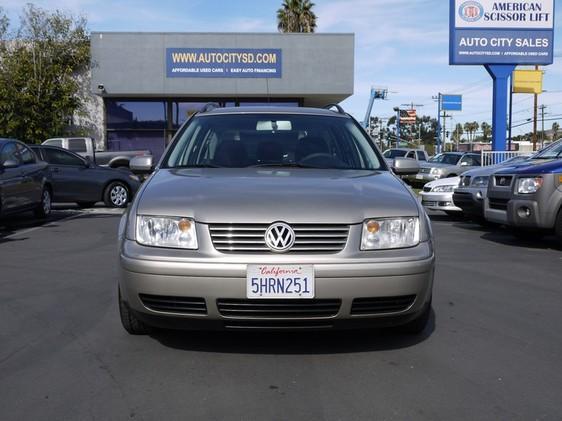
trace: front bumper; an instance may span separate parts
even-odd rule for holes
[[[274,329],[383,327],[403,324],[415,318],[426,309],[431,297],[434,269],[434,254],[430,243],[420,243],[417,256],[425,254],[423,259],[379,262],[357,259],[347,261],[334,255],[330,261],[314,264],[315,276],[315,300],[340,300],[341,304],[333,315],[308,317],[299,314],[280,317],[264,316],[258,313],[254,316],[230,316],[220,309],[218,302],[224,300],[244,300],[249,303],[266,302],[268,300],[246,300],[246,263],[219,263],[198,261],[169,261],[138,259],[131,253],[127,253],[128,248],[134,249],[140,247],[131,241],[125,241],[120,257],[120,276],[119,287],[124,300],[140,319],[152,326],[187,329]],[[140,294],[167,297],[190,297],[204,300],[205,312],[196,313],[169,311],[155,311],[144,305]],[[407,307],[398,311],[352,314],[352,307],[355,299],[416,296]],[[295,257],[295,263],[303,263],[299,257]],[[254,258],[247,263],[256,263]]]
[[[462,209],[457,206],[456,205],[453,200],[453,193],[451,192],[436,193],[430,192],[421,192],[420,194],[422,201],[422,205],[427,209],[435,211],[462,212]]]
[[[421,183],[425,184],[432,181],[442,178],[443,177],[439,174],[435,174],[425,173],[418,172],[417,174],[413,175],[409,175],[404,178],[410,183],[421,184]]]
[[[473,189],[467,188],[461,189],[456,189],[453,195],[453,201],[455,205],[462,209],[465,214],[472,215],[480,217],[484,217],[484,202],[486,194],[486,190]]]

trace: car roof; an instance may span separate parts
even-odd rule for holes
[[[348,114],[328,109],[321,108],[303,107],[268,106],[250,106],[248,107],[227,107],[215,108],[209,111],[199,113],[200,116],[222,115],[231,114],[286,114],[309,115],[337,117],[351,118]]]
[[[21,142],[17,139],[13,138],[0,138],[0,146],[8,142],[10,142],[14,141]]]

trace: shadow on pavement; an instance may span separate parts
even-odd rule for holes
[[[156,331],[150,335],[164,346],[176,349],[190,351],[221,353],[302,355],[351,353],[380,351],[407,348],[422,342],[431,336],[435,329],[436,323],[436,314],[432,311],[429,323],[424,332],[418,335],[402,334],[390,329],[329,331],[285,332],[245,332],[215,331],[214,332],[161,330]]]

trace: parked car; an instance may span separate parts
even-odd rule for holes
[[[395,175],[417,172],[417,161],[397,158],[392,172],[368,135],[354,119],[342,110],[278,107],[216,108],[196,114],[180,128],[152,176],[146,181],[121,221],[119,232],[120,244],[119,308],[124,329],[133,334],[145,333],[151,327],[242,329],[319,329],[369,326],[401,326],[406,332],[417,333],[423,330],[430,316],[434,262],[431,228],[427,215],[412,191]],[[133,159],[131,166],[140,170],[151,169],[150,159],[142,157]]]
[[[46,163],[39,161],[31,149],[20,141],[13,139],[0,138],[0,217],[24,211],[34,211],[35,216],[43,218],[49,215],[51,211],[52,188]]]
[[[530,159],[530,155],[521,155],[506,160],[497,165],[483,167],[470,170],[466,172],[461,176],[459,185],[455,190],[453,194],[453,201],[455,205],[462,209],[464,214],[478,221],[484,221],[484,201],[486,197],[489,179],[492,174],[501,169],[508,167],[512,167],[524,163]]]
[[[48,168],[52,182],[53,202],[75,202],[82,207],[93,207],[97,202],[102,201],[109,207],[126,207],[140,186],[139,177],[126,169],[113,169],[97,165],[75,153],[56,147],[35,145],[30,148],[43,160],[48,163]]]
[[[118,168],[122,167],[129,168],[130,159],[137,156],[151,155],[149,150],[114,151],[106,151],[96,150],[94,139],[87,137],[74,137],[72,138],[54,138],[48,139],[41,144],[47,146],[53,146],[63,148],[79,154],[84,157],[88,157],[99,166],[107,166],[111,168]]]
[[[422,205],[427,209],[434,211],[442,211],[451,216],[462,214],[463,210],[454,203],[453,197],[453,193],[458,186],[460,181],[460,177],[450,177],[448,178],[435,180],[426,184],[420,194],[422,201]]]
[[[429,158],[425,150],[420,149],[400,148],[392,148],[387,150],[383,154],[383,156],[389,165],[392,165],[394,159],[398,157],[406,158],[410,159],[414,159],[421,163],[422,162],[427,162]]]
[[[515,168],[509,167],[496,172],[491,178],[488,188],[485,204],[485,218],[493,222],[508,225],[518,234],[525,235],[538,235],[550,231],[555,233],[562,241],[562,142],[552,147],[547,149],[536,155],[524,165]]]
[[[479,154],[475,153],[451,152],[448,152],[437,155],[429,161],[420,165],[420,170],[418,174],[405,177],[406,181],[415,184],[423,184],[437,179],[451,177],[456,177],[472,168],[481,166],[481,158]]]

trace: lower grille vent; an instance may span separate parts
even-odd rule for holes
[[[353,300],[351,314],[354,315],[377,314],[399,312],[406,310],[414,303],[416,296],[414,295],[408,295],[406,296],[385,297],[363,298],[357,298]]]
[[[286,300],[280,299],[251,300],[239,299],[217,299],[217,306],[220,314],[226,317],[245,318],[305,318],[332,317],[338,314],[341,304],[341,300],[337,299]]]
[[[203,298],[169,296],[150,295],[145,294],[138,294],[144,306],[151,310],[163,312],[183,314],[207,314],[207,309],[205,301]]]

